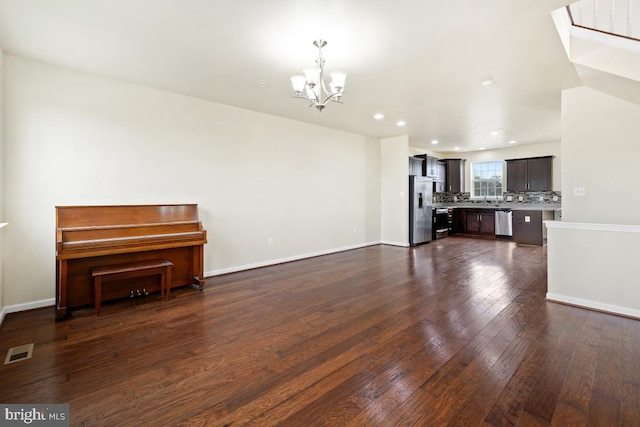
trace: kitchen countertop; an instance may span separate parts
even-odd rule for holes
[[[561,209],[561,203],[542,203],[538,204],[534,203],[490,203],[490,202],[485,205],[484,203],[456,203],[452,204],[440,203],[432,205],[435,208],[444,208],[487,209],[501,209],[524,210],[556,211]]]

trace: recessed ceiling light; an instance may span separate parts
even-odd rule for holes
[[[439,143],[439,141],[434,139],[434,140],[431,141],[431,144],[435,145]]]
[[[406,125],[406,122],[404,121],[399,121],[395,124],[399,127],[402,127]]]
[[[460,147],[454,147],[454,151],[459,151],[460,149]]]
[[[490,135],[495,136],[496,136],[500,133],[497,131],[492,131],[490,134]]]
[[[480,150],[484,150],[487,148],[483,147],[481,148],[478,149]]]
[[[494,83],[495,82],[491,79],[486,79],[482,81],[481,85],[483,88],[487,88],[491,87]]]
[[[383,119],[384,117],[384,115],[380,113],[376,113],[374,116],[374,119],[379,120]]]
[[[511,140],[510,139],[509,144],[514,144],[518,141],[514,140]]]

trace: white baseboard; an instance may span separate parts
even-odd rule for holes
[[[546,293],[546,299],[549,301],[563,303],[604,312],[626,316],[640,319],[640,310],[612,305],[568,296],[550,293]]]
[[[383,242],[377,241],[375,242],[371,242],[326,250],[283,258],[250,264],[226,268],[209,271],[204,272],[205,278],[242,271],[279,264],[309,258],[356,249],[380,244]]]
[[[2,311],[0,313],[0,326],[4,319],[6,314],[10,313],[23,311],[46,307],[55,305],[55,298],[50,298],[52,299],[48,299],[19,304],[7,306],[3,307]]]

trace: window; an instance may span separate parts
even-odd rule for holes
[[[503,192],[503,161],[490,162],[472,163],[471,168],[472,182],[472,186],[471,198],[480,198],[495,199],[502,198]]]

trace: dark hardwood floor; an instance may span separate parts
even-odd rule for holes
[[[103,305],[101,318],[95,318],[93,307],[75,311],[67,321],[54,322],[54,308],[7,315],[0,331],[0,350],[3,357],[10,347],[35,342],[33,359],[0,366],[0,403],[70,403],[72,426],[210,426],[214,425],[351,426],[505,426],[636,426],[640,425],[640,321],[546,302],[546,248],[522,247],[506,241],[453,236],[412,249],[376,246],[208,279],[204,293],[191,288],[173,290],[169,302],[160,301],[158,295]]]

